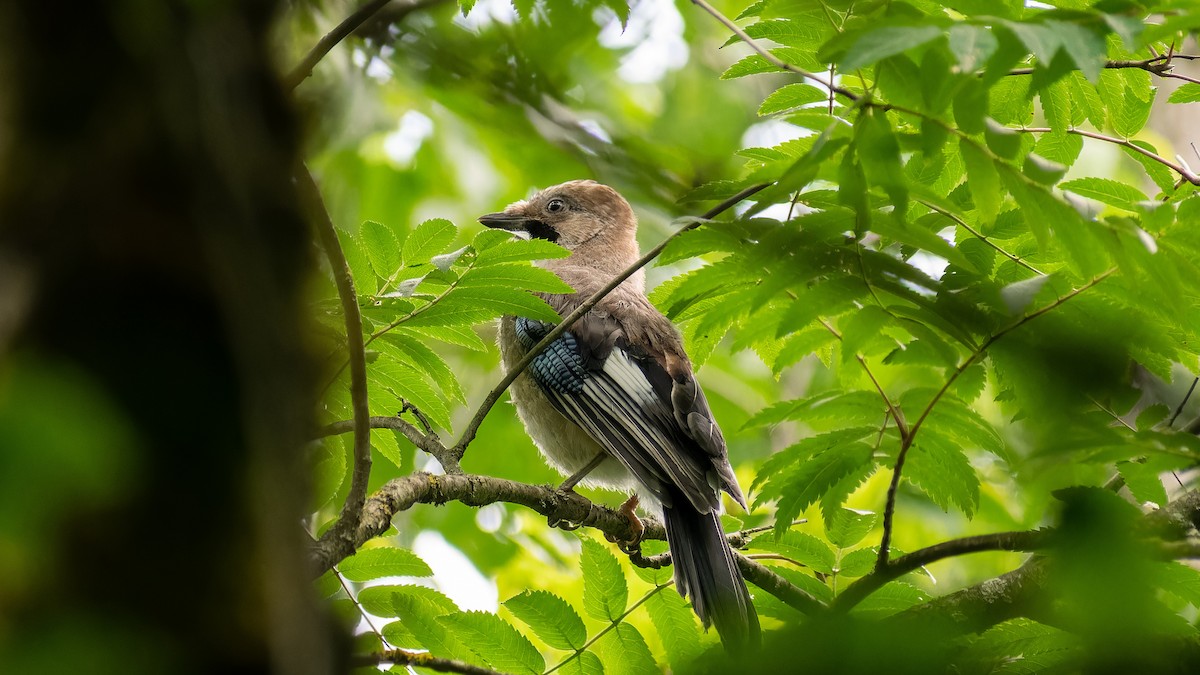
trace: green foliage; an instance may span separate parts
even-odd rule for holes
[[[483,3],[459,2],[461,14],[480,22],[467,31],[450,11],[405,24],[403,37],[355,47],[392,70],[388,80],[374,83],[345,68],[341,78],[364,83],[382,118],[418,110],[436,127],[408,164],[378,157],[386,131],[347,140],[330,130],[318,158],[365,319],[371,414],[392,416],[415,405],[436,430],[450,431],[497,380],[489,324],[503,313],[558,320],[536,293],[569,293],[563,282],[530,262],[567,255],[552,243],[454,228],[538,186],[592,176],[618,187],[639,209],[644,245],[660,240],[666,219],[694,215],[751,185],[768,185],[737,208],[672,240],[651,275],[651,301],[678,324],[729,443],[731,458],[754,505],[743,526],[762,528],[745,551],[815,600],[829,603],[876,568],[888,513],[889,557],[958,537],[1072,522],[1073,509],[1091,509],[1076,532],[1080,545],[1100,557],[1105,528],[1127,523],[1115,509],[1055,499],[1060,487],[1101,485],[1116,475],[1130,501],[1164,507],[1193,484],[1200,443],[1183,429],[1196,415],[1194,399],[1175,415],[1200,364],[1200,197],[1156,117],[1156,89],[1167,81],[1164,54],[1200,25],[1200,14],[1187,3],[860,2],[763,0],[743,7],[717,6],[792,72],[779,69],[699,8],[680,2],[689,60],[651,83],[613,76],[634,48],[597,45],[624,27],[635,39],[651,4],[520,2],[510,23],[482,18]],[[383,628],[387,641],[516,672],[686,672],[714,641],[671,587],[671,569],[632,569],[607,545],[583,536],[580,545],[507,506],[496,529],[462,505],[408,512],[396,519],[405,546],[418,529],[437,530],[498,582],[505,609],[529,631],[405,586],[367,587],[358,596],[367,612],[399,619]],[[940,627],[912,645],[912,663],[952,663],[958,672],[1067,671],[1083,668],[1109,636],[1099,623],[1069,631],[1018,616],[957,632]],[[1151,633],[1195,636],[1196,576],[1191,568],[1148,560],[1121,538],[1112,549],[1144,577],[1132,580],[1118,568],[1064,556],[1067,597],[1085,598],[1109,582]],[[942,561],[884,584],[850,609],[844,646],[942,595],[1015,569],[1019,554],[991,553]],[[553,479],[506,408],[491,413],[463,460],[471,470],[539,484]],[[318,523],[332,519],[346,487],[348,444],[334,436],[315,448]],[[753,591],[768,637],[841,625],[809,619],[762,588]],[[415,560],[369,548],[341,564],[349,580],[427,573]],[[389,430],[373,430],[371,443],[389,465],[371,483],[409,472],[425,458]],[[316,301],[336,366],[344,360],[341,310],[328,283]],[[343,372],[324,398],[323,422],[350,418]],[[1190,83],[1172,91],[1170,104],[1195,104],[1200,90]],[[1123,642],[1135,664],[1150,648]],[[791,138],[765,140],[768,129],[786,129]],[[1096,602],[1097,616],[1116,617],[1113,606]]]

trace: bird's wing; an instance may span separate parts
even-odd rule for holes
[[[673,487],[681,491],[698,511],[708,513],[719,507],[718,490],[733,485],[732,496],[744,503],[725,457],[724,441],[712,418],[703,394],[688,371],[684,383],[674,380],[663,363],[627,342],[618,323],[608,318],[585,317],[534,359],[527,371],[555,407],[566,417],[577,424],[618,459],[665,505],[671,506]],[[529,347],[536,343],[551,329],[550,325],[519,317],[516,321],[517,337]]]

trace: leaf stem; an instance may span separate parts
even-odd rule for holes
[[[674,584],[673,579],[653,588],[607,626],[590,639],[582,646],[558,664],[546,671],[543,675],[549,675],[580,656],[584,652],[605,635],[619,625],[626,617],[643,604],[651,597],[666,588]]]

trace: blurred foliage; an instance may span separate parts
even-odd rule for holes
[[[1157,508],[1194,486],[1200,443],[1190,428],[1200,408],[1187,394],[1200,367],[1200,208],[1195,175],[1143,127],[1159,106],[1200,101],[1193,83],[1156,102],[1172,54],[1200,27],[1195,2],[1046,2],[782,0],[713,3],[777,58],[840,87],[779,70],[692,3],[484,0],[386,8],[322,63],[296,94],[309,119],[308,150],[355,277],[368,342],[372,415],[392,415],[414,403],[443,438],[462,428],[499,374],[491,319],[505,312],[542,316],[549,310],[525,291],[562,292],[528,261],[560,254],[552,246],[479,231],[473,219],[548,185],[585,176],[611,184],[635,203],[645,246],[663,239],[671,222],[757,183],[771,186],[722,219],[677,237],[649,273],[654,303],[679,324],[754,505],[751,514],[731,513],[729,529],[770,525],[747,549],[789,581],[826,603],[876,567],[893,469],[904,456],[891,531],[891,557],[961,536],[1060,525],[1064,542],[1047,575],[1057,613],[1001,618],[972,633],[905,622],[905,611],[1014,569],[1026,554],[994,552],[941,560],[886,584],[840,618],[806,617],[760,589],[754,599],[768,631],[763,672],[931,672],[1172,671],[1195,659],[1200,576],[1189,564],[1160,562],[1135,535],[1138,506]],[[388,642],[511,672],[687,672],[699,662],[720,670],[720,648],[668,584],[671,571],[635,569],[606,544],[560,532],[513,506],[470,507],[411,508],[394,519],[395,532],[341,565],[347,585],[327,576],[320,585],[357,625],[353,592]],[[490,413],[462,462],[467,471],[532,483],[556,482],[506,405]],[[350,419],[339,304],[325,276],[312,288],[330,371],[322,421]],[[334,519],[348,486],[349,438],[334,436],[316,448],[315,530]],[[297,5],[281,30],[281,52],[298,57],[352,7],[330,2]],[[389,430],[373,430],[373,486],[436,463]],[[496,585],[495,596],[460,592],[481,574]],[[465,555],[471,566],[458,564],[439,539]],[[1101,162],[1091,148],[1120,149]],[[363,650],[381,647],[367,630]]]

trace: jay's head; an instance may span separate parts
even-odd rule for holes
[[[636,229],[636,218],[628,202],[612,188],[590,180],[575,180],[544,189],[527,199],[510,205],[502,212],[481,216],[478,220],[487,227],[527,233],[532,237],[549,240],[573,251],[590,244],[608,247],[633,243]]]

